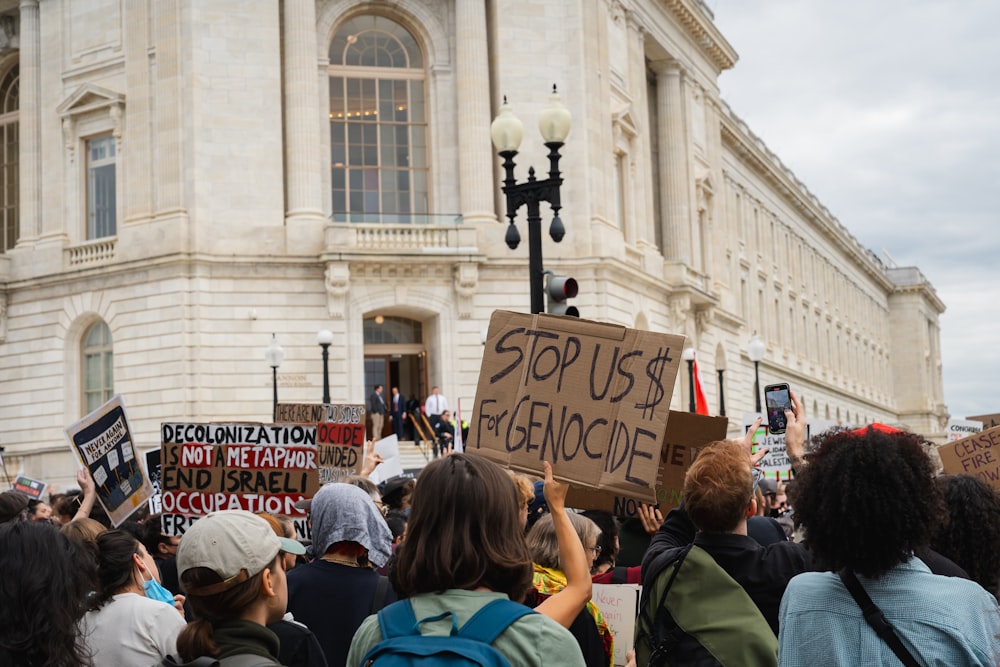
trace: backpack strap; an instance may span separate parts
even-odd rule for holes
[[[905,667],[921,667],[913,656],[908,650],[896,634],[892,625],[867,593],[853,571],[845,569],[839,572],[839,577],[861,609],[865,620],[875,631],[880,638],[886,643]]]
[[[627,574],[628,568],[625,566],[615,566],[612,571],[612,575],[611,584],[623,584],[627,583]]]
[[[526,615],[536,613],[533,609],[507,599],[497,599],[483,606],[459,630],[458,636],[487,644],[491,644],[515,621]]]
[[[381,632],[384,639],[414,634],[419,632],[417,621],[413,611],[412,605],[409,599],[404,599],[391,604],[378,611],[378,618]]]
[[[220,659],[218,664],[222,667],[273,667],[278,664],[273,658],[265,658],[259,655],[251,654],[239,654]]]

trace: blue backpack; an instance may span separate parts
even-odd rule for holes
[[[492,646],[492,642],[520,617],[536,612],[525,606],[502,598],[486,604],[459,630],[453,611],[416,621],[410,600],[397,601],[377,613],[383,640],[370,649],[361,661],[363,666],[390,667],[401,665],[440,665],[496,667],[510,667],[505,656]],[[450,636],[427,636],[420,633],[420,624],[442,619],[451,615],[452,627]]]

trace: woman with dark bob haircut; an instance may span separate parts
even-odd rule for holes
[[[806,572],[791,579],[782,598],[779,615],[779,665],[838,664],[896,664],[891,647],[867,623],[860,607],[846,586],[854,578],[894,628],[895,633],[920,664],[995,666],[1000,655],[1000,610],[995,599],[972,580],[936,575],[914,552],[927,547],[944,514],[942,494],[934,482],[934,468],[917,435],[904,432],[885,432],[869,427],[863,431],[839,432],[824,438],[806,466],[798,468],[791,499],[796,521],[805,531],[805,543],[812,551],[814,565],[828,572]]]
[[[89,654],[78,631],[78,622],[86,612],[86,598],[94,575],[91,560],[76,544],[48,523],[19,522],[0,525],[0,665],[27,665],[73,667],[92,665]]]
[[[431,461],[422,471],[414,489],[406,539],[397,551],[397,562],[390,577],[399,596],[408,598],[423,635],[449,635],[455,622],[459,628],[486,604],[505,597],[519,602],[532,586],[532,561],[522,531],[519,514],[521,501],[514,483],[502,468],[482,458],[467,454],[454,454]],[[583,665],[583,659],[574,637],[564,628],[543,614],[529,613],[512,623],[492,644],[513,665]],[[346,664],[359,665],[368,651],[383,639],[377,615],[368,616],[355,635]]]

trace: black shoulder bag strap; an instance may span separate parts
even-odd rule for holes
[[[894,631],[893,627],[877,605],[871,599],[853,572],[849,570],[842,570],[838,575],[861,609],[866,622],[874,629],[877,634],[890,648],[905,667],[922,667],[906,648]]]

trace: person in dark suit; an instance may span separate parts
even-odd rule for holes
[[[374,390],[368,400],[368,410],[372,420],[372,439],[379,440],[382,436],[382,429],[387,409],[385,402],[382,396],[382,384],[376,384]]]
[[[389,405],[393,428],[398,440],[404,440],[404,422],[407,416],[405,397],[399,392],[399,388],[394,386],[391,390],[390,405]]]

